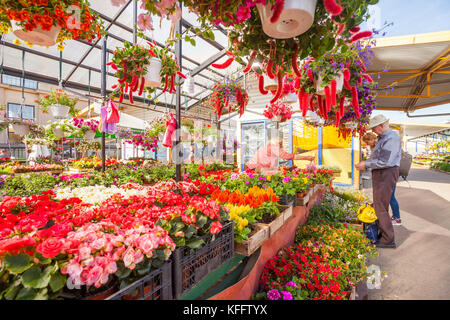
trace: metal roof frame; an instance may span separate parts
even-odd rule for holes
[[[60,87],[71,93],[84,97],[89,100],[104,99],[112,92],[106,88],[107,76],[113,77],[114,73],[108,72],[106,67],[107,55],[114,52],[106,46],[109,37],[122,43],[126,40],[109,30],[114,26],[133,34],[133,43],[137,42],[136,26],[137,22],[137,0],[129,0],[111,17],[101,12],[97,12],[101,18],[107,23],[106,30],[108,31],[107,35],[91,43],[80,40],[72,40],[89,47],[87,51],[76,61],[54,55],[17,45],[6,41],[0,37],[0,46],[7,47],[54,61],[71,66],[70,72],[62,80],[61,73],[59,78],[28,70],[23,70],[8,66],[2,66],[2,72],[9,75],[26,78]],[[210,67],[211,64],[225,56],[227,49],[217,41],[197,36],[210,46],[219,51],[205,60],[200,62],[182,54],[182,41],[176,41],[174,52],[178,62],[183,71],[187,70],[192,76],[198,75],[211,82],[216,81],[202,71],[207,71],[216,76],[222,78],[226,75]],[[181,120],[181,97],[184,96],[189,102],[196,100],[195,105],[204,100],[199,97],[211,88],[199,82],[194,83],[204,89],[192,96],[180,91],[184,80],[177,76],[176,104],[169,104],[154,101],[163,94],[159,93],[152,98],[147,99],[140,97],[135,97],[135,102],[151,104],[176,110],[177,119]],[[101,73],[101,87],[88,85],[79,81],[71,81],[72,76],[80,69]],[[95,49],[101,50],[101,68],[90,66],[84,62]],[[134,26],[130,27],[118,21],[127,8],[133,3],[133,16]],[[183,18],[176,25],[176,32],[183,33],[183,28],[187,29],[194,26]],[[105,168],[105,135],[102,134],[102,157],[103,171]],[[128,106],[159,112],[145,106],[122,103]],[[183,59],[196,66],[194,69],[183,66]],[[228,32],[220,27],[215,28],[226,36]],[[179,144],[180,138],[178,132],[175,145]],[[180,168],[177,164],[177,178],[179,178]],[[164,47],[163,44],[155,41],[158,46]],[[145,40],[154,41],[146,35]],[[90,93],[98,94],[102,97],[96,97]]]

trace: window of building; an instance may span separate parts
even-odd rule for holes
[[[16,104],[12,103],[8,103],[8,118],[22,119],[25,120],[34,120],[34,106]]]
[[[22,80],[24,80],[20,77],[11,76],[9,75],[3,74],[1,79],[3,84],[11,85],[15,86],[22,87]],[[34,90],[38,89],[38,82],[33,80],[25,79],[25,83],[24,87],[30,89],[34,89]]]

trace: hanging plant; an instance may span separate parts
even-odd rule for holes
[[[292,107],[278,101],[276,102],[266,106],[266,108],[263,113],[265,117],[274,121],[280,122],[284,122],[292,118],[293,112]]]
[[[261,21],[256,8],[252,8],[251,17],[229,31],[230,50],[237,62],[242,63],[247,62],[249,66],[255,61],[259,61],[263,67],[263,71],[272,79],[278,76],[279,71],[282,77],[288,72],[300,77],[300,72],[297,60],[309,57],[320,58],[328,52],[348,46],[355,38],[349,39],[351,29],[362,23],[367,16],[367,9],[369,5],[376,4],[378,0],[343,0],[338,2],[342,8],[339,15],[330,15],[329,8],[325,8],[324,1],[317,1],[314,17],[314,23],[309,30],[298,36],[285,39],[275,39],[270,37],[263,31]],[[368,37],[365,32],[358,37]]]
[[[75,106],[77,102],[77,98],[72,98],[61,89],[51,89],[49,94],[44,95],[43,97],[34,101],[40,105],[42,113],[48,113],[50,107],[52,112],[55,117],[67,117],[67,115],[74,117],[79,113]]]
[[[240,82],[234,79],[226,78],[224,82],[218,82],[213,88],[213,92],[209,100],[210,104],[214,107],[214,111],[218,116],[219,120],[222,115],[230,113],[235,111],[239,111],[241,117],[242,116],[248,103],[249,99],[248,93],[246,89],[242,86]]]
[[[167,47],[163,48],[157,46],[155,42],[153,43],[148,42],[148,48],[138,44],[134,46],[125,40],[123,48],[117,48],[114,52],[113,60],[107,64],[116,71],[115,76],[119,79],[117,84],[111,88],[115,89],[119,88],[120,95],[119,100],[120,104],[123,100],[125,94],[128,94],[130,103],[134,103],[133,97],[135,93],[140,96],[146,91],[149,95],[157,90],[153,87],[160,85],[161,79],[165,79],[163,92],[169,91],[170,94],[176,92],[175,85],[175,78],[177,74],[181,77],[186,78],[180,71],[180,67],[172,56]],[[156,75],[156,79],[148,79],[147,74]],[[116,90],[113,95],[117,93]]]
[[[47,0],[3,0],[0,12],[0,33],[7,33],[11,31],[19,38],[23,40],[28,44],[35,44],[43,46],[52,46],[59,42],[59,49],[63,49],[64,40],[73,39],[90,41],[100,37],[104,32],[103,22],[98,15],[89,8],[90,4],[88,0],[63,0],[59,1]]]
[[[299,105],[304,118],[309,110],[315,112],[324,119],[325,124],[332,123],[338,127],[345,122],[349,120],[357,120],[360,124],[367,122],[367,117],[370,117],[371,110],[362,115],[363,110],[361,106],[359,94],[360,89],[365,83],[366,90],[370,90],[374,87],[367,84],[371,84],[376,85],[371,77],[365,73],[368,65],[373,54],[371,47],[373,43],[368,43],[363,46],[359,42],[344,50],[334,51],[318,59],[310,58],[305,61],[302,66],[298,92],[299,98]],[[345,116],[351,111],[352,116]]]

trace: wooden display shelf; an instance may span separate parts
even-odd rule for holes
[[[248,240],[245,240],[240,243],[234,242],[235,249],[235,253],[245,256],[249,256],[253,254],[257,250],[258,250],[267,239],[269,239],[270,230],[268,226],[264,224],[252,224],[252,227],[255,228],[255,232],[250,236]]]

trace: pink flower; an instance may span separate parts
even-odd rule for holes
[[[181,8],[177,5],[176,4],[176,9],[175,13],[170,16],[170,19],[172,23],[176,23],[177,22],[181,19],[182,15],[182,13]]]
[[[106,266],[105,271],[106,271],[110,274],[114,274],[117,270],[117,265],[115,261],[112,261]]]
[[[150,257],[153,255],[153,251],[157,246],[157,239],[153,238],[152,238],[148,235],[143,235],[139,240],[138,246],[144,253]]]
[[[251,8],[247,5],[239,7],[238,11],[236,12],[236,16],[239,21],[242,22],[250,18],[251,16]]]
[[[89,286],[90,286],[97,282],[100,278],[103,272],[103,268],[97,265],[93,267],[89,272],[86,279],[86,285]]]
[[[73,261],[71,261],[66,267],[66,273],[67,273],[72,277],[78,277],[80,276],[82,271],[82,267],[77,262]]]
[[[99,250],[102,249],[105,245],[105,239],[103,238],[99,238],[97,239],[91,244],[92,248],[97,249],[95,250]]]
[[[81,260],[85,260],[89,258],[90,258],[91,248],[89,247],[83,247],[79,249],[79,255]]]
[[[144,260],[144,256],[142,252],[140,250],[136,250],[134,256],[134,264],[136,265],[138,264]]]
[[[146,14],[140,14],[138,17],[137,23],[139,28],[144,31],[147,30],[152,30],[153,28],[152,23],[152,19],[150,15]]]
[[[135,254],[134,250],[130,247],[124,252],[122,257],[124,264],[124,266],[132,270],[135,268],[134,262],[134,258]]]

